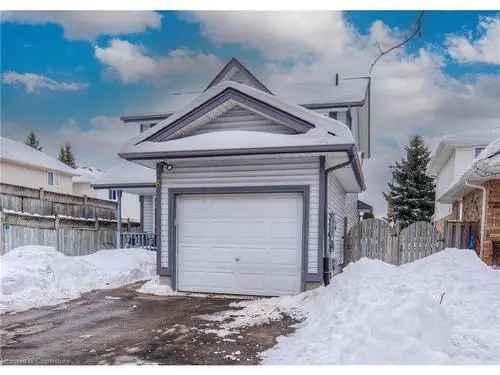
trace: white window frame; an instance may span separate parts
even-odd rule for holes
[[[47,174],[47,185],[50,186],[58,186],[59,178],[58,180],[58,175],[56,172],[52,171],[48,171]]]
[[[109,189],[108,192],[108,199],[112,201],[117,201],[118,199],[118,191],[115,189]]]

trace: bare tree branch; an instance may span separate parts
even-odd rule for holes
[[[391,47],[384,50],[381,50],[380,43],[376,43],[381,51],[378,56],[376,57],[370,65],[369,72],[369,76],[370,76],[377,62],[385,55],[396,49],[400,48],[406,44],[412,39],[421,33],[422,28],[424,11],[421,11],[418,16],[416,20],[414,30],[402,41]]]

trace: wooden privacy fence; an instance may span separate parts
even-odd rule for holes
[[[418,222],[414,223],[400,231],[396,228],[391,227],[387,222],[379,219],[367,219],[352,227],[348,233],[345,251],[345,264],[358,260],[363,257],[378,259],[388,263],[398,265],[414,261],[444,249],[444,240],[442,235],[435,229],[433,225],[427,222]]]
[[[50,246],[67,255],[86,255],[101,249],[116,248],[116,222],[111,220],[99,219],[71,218],[60,216],[44,216],[0,211],[0,254],[4,254],[17,247],[31,245]],[[139,225],[135,223],[123,223],[123,231],[130,231],[139,230]]]
[[[0,183],[0,208],[13,211],[49,216],[63,215],[65,216],[83,218],[94,218],[96,217],[111,220],[116,218],[116,202],[82,196],[57,193],[43,190],[8,184]]]

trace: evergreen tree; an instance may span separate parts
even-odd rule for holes
[[[33,131],[31,131],[25,140],[25,144],[39,151],[42,151],[43,148],[40,144],[38,139]]]
[[[388,218],[397,223],[403,228],[417,221],[430,221],[434,211],[435,187],[433,178],[426,174],[426,170],[431,154],[420,136],[413,136],[410,140],[409,145],[405,147],[406,157],[401,160],[390,167],[392,170],[392,182],[388,183],[389,192],[383,194],[389,205]]]
[[[77,167],[75,158],[72,152],[70,143],[67,143],[63,146],[61,146],[58,157],[59,160],[69,166],[73,168]]]

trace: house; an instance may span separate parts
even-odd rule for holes
[[[158,253],[158,273],[176,290],[198,292],[262,295],[289,295],[328,282],[334,269],[338,271],[343,261],[344,228],[358,223],[357,194],[365,189],[362,164],[370,155],[369,87],[366,81],[345,81],[328,84],[327,96],[308,101],[306,94],[295,99],[288,97],[289,93],[274,93],[234,57],[195,99],[177,111],[167,113],[123,116],[124,124],[140,126],[141,133],[122,147],[120,157],[155,171],[155,183],[137,183],[127,169],[122,169],[116,181],[110,180],[108,186],[116,187],[123,176],[131,176],[121,181],[123,189],[144,189],[146,195],[155,189],[154,208]]]
[[[469,147],[469,154],[473,150],[475,156],[462,171],[460,174],[454,175],[447,187],[441,190],[438,199],[439,204],[447,204],[451,209],[450,218],[470,223],[475,223],[470,232],[467,245],[470,248],[475,248],[481,258],[488,264],[500,264],[500,137],[486,146]],[[492,132],[488,134],[491,139],[494,133]],[[465,150],[460,150],[465,154]]]
[[[77,175],[76,171],[58,160],[21,142],[18,142],[4,137],[0,137],[0,183],[22,186],[38,189],[42,188],[47,191],[66,194],[73,194],[73,189],[72,178]]]
[[[97,168],[84,166],[79,166],[76,170],[77,176],[73,177],[73,194],[77,195],[90,197],[104,200],[117,201],[118,192],[117,189],[96,189],[94,186],[100,179],[105,178],[107,174],[102,170]],[[123,192],[120,209],[122,219],[134,222],[139,222],[141,217],[140,214],[140,204],[138,195],[134,193]]]
[[[117,202],[120,207],[121,214],[120,219],[127,218],[132,218],[141,223],[141,231],[149,233],[155,233],[154,217],[155,207],[156,179],[156,174],[154,170],[137,164],[122,160],[105,172],[100,174],[92,179],[91,186],[102,199],[109,199]]]
[[[373,214],[373,207],[367,203],[361,200],[358,200],[357,203],[357,208],[360,216],[360,220],[362,220],[364,218],[370,218],[374,217]]]
[[[433,221],[439,231],[443,232],[446,220],[456,216],[453,214],[452,205],[441,201],[442,196],[450,187],[453,182],[463,175],[466,169],[470,166],[473,161],[485,148],[491,140],[491,134],[469,132],[469,133],[447,136],[438,141],[437,145],[432,151],[427,171],[429,175],[434,176],[436,184],[435,209],[433,217]]]

